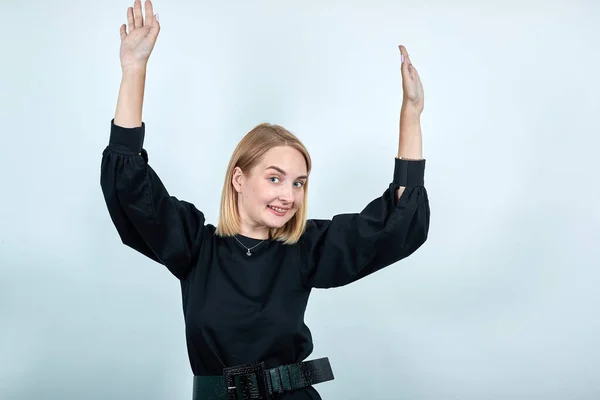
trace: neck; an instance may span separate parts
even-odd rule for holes
[[[264,227],[262,228],[250,228],[246,227],[242,224],[240,228],[239,234],[247,237],[259,240],[265,240],[269,238],[269,229]]]

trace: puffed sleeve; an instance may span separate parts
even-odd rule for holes
[[[112,119],[109,143],[102,154],[101,169],[101,187],[110,217],[123,243],[153,260],[167,267],[171,273],[180,279],[184,278],[195,261],[201,245],[205,221],[204,215],[193,204],[171,197],[155,172],[148,164],[148,155],[143,146],[145,131],[145,123],[136,128],[124,128],[114,124]]]
[[[373,200],[359,213],[342,214],[336,215],[330,220],[316,219],[309,220],[307,227],[299,243],[303,266],[301,272],[303,284],[309,287],[320,288],[340,287],[358,280],[411,255],[426,241],[429,229],[430,211],[427,192],[424,186],[425,160],[407,160],[396,158],[393,181],[380,197]],[[400,186],[406,187],[401,196],[396,202],[396,189]]]

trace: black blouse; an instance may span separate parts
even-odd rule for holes
[[[232,237],[219,237],[214,234],[216,226],[206,223],[204,214],[192,204],[170,195],[153,169],[149,166],[147,152],[142,148],[146,127],[124,128],[116,125],[112,120],[109,144],[103,152],[101,168],[101,185],[110,216],[123,243],[164,266],[180,280],[189,360],[194,375],[221,375],[223,367],[264,361],[266,368],[306,360],[313,350],[311,334],[303,320],[311,288],[331,288],[349,284],[409,256],[424,243],[428,235],[430,212],[427,192],[423,183],[425,160],[412,161],[395,158],[395,168],[391,184],[359,213],[339,214],[330,219],[311,219],[298,243],[289,246],[275,240],[262,241],[240,235],[235,236],[248,248],[258,244],[247,257],[245,248]],[[397,202],[395,193],[398,186],[407,187]]]

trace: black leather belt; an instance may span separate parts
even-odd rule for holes
[[[194,376],[193,383],[193,400],[270,400],[274,395],[311,386],[316,384],[334,379],[328,357],[317,359],[294,364],[284,365],[265,370],[263,362],[254,364],[243,365],[225,368],[222,375],[216,376]]]

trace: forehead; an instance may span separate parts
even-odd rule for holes
[[[272,148],[265,153],[258,165],[261,170],[264,170],[268,167],[273,165],[283,169],[286,173],[296,175],[305,175],[307,172],[306,162],[301,152],[294,148],[289,146],[281,146]]]

